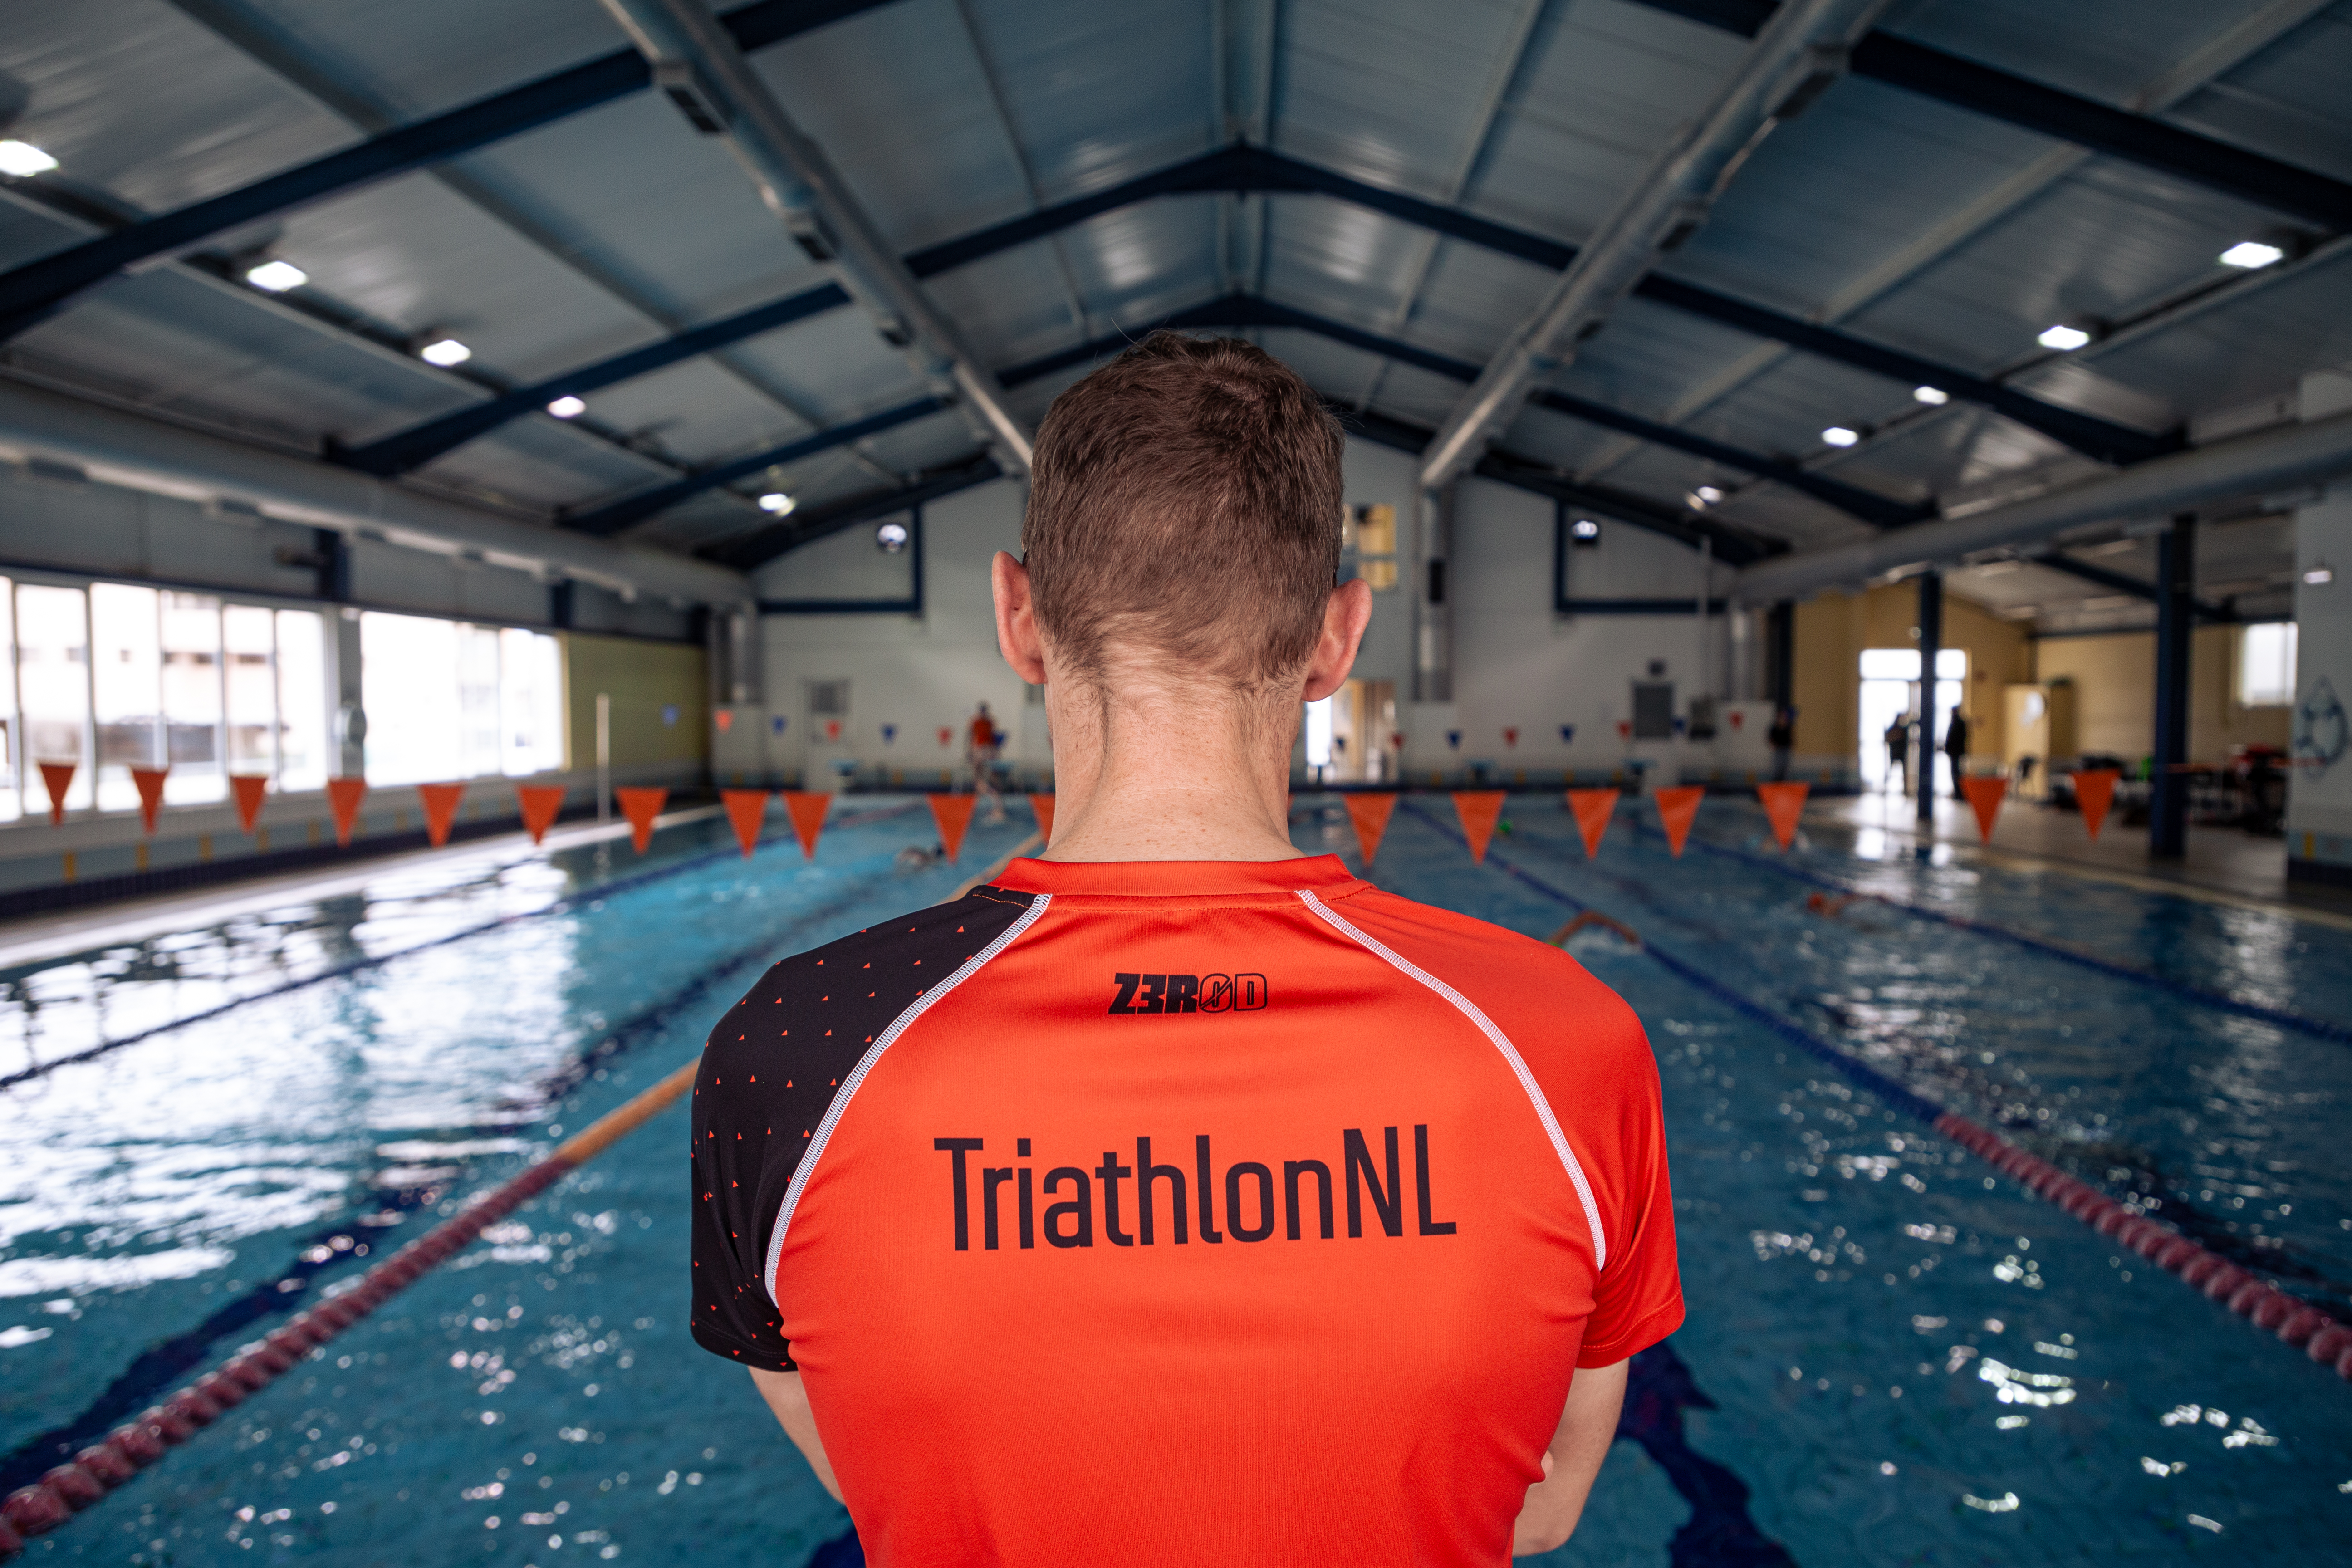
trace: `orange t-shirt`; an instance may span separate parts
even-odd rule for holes
[[[1499,1563],[1578,1366],[1609,1366],[1670,1334],[1683,1318],[1655,1064],[1627,1005],[1562,952],[1524,936],[1376,890],[1327,857],[1271,863],[1013,863],[996,885],[779,963],[712,1031],[695,1096],[694,1335],[709,1350],[756,1367],[798,1367],[867,1556],[885,1568],[932,1563]]]

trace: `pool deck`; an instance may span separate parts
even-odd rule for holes
[[[1982,842],[1972,809],[1963,801],[1939,799],[1936,804],[1931,840],[1959,860],[1979,859],[2017,868],[2071,875],[2212,902],[2289,914],[2341,929],[2352,929],[2352,890],[2289,883],[2284,839],[2257,837],[2234,828],[2190,826],[2184,856],[2176,861],[2150,858],[2146,831],[2111,817],[2096,840],[2090,837],[2080,815],[2026,800],[2004,803],[1990,844]],[[1858,848],[1867,855],[1868,834],[1878,833],[1888,854],[1916,853],[1921,843],[1912,798],[1867,793],[1817,800],[1807,808],[1807,821],[1849,828],[1864,838]]]

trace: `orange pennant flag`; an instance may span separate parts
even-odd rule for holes
[[[2008,786],[2008,779],[2000,776],[1976,776],[1960,779],[1960,786],[1974,811],[1983,841],[1989,842]]]
[[[1682,855],[1697,810],[1706,794],[1705,786],[1674,786],[1658,788],[1653,792],[1672,857],[1678,858]]]
[[[1050,844],[1055,817],[1055,798],[1053,793],[1034,793],[1029,796],[1045,845]]]
[[[1453,801],[1475,864],[1482,863],[1499,819],[1507,796],[1504,791],[1459,791],[1453,793]]]
[[[668,793],[667,787],[631,787],[614,789],[614,795],[632,830],[632,845],[636,852],[642,854],[649,847],[656,817],[660,815]]]
[[[721,791],[722,801],[745,858],[752,856],[762,826],[771,792],[763,789],[729,789]]]
[[[1575,818],[1589,858],[1596,857],[1601,840],[1613,817],[1613,811],[1622,793],[1616,788],[1568,789],[1565,797]]]
[[[2090,837],[2095,841],[2110,807],[2115,790],[2121,776],[2119,770],[2103,769],[2077,772],[2073,776],[2074,795]]]
[[[1343,797],[1358,838],[1363,865],[1368,868],[1372,865],[1398,799],[1394,793],[1348,794]]]
[[[1790,848],[1810,789],[1809,783],[1759,783],[1755,788],[1764,806],[1774,837],[1785,853]]]
[[[339,847],[349,847],[361,804],[368,787],[363,777],[330,778],[327,786]]]
[[[66,795],[78,768],[77,763],[37,763],[48,795],[50,805],[50,819],[53,826],[61,825],[64,816]]]
[[[516,789],[521,819],[535,846],[542,842],[544,834],[560,815],[567,793],[562,785],[516,785]]]
[[[230,782],[242,829],[249,834],[254,832],[258,812],[267,792],[268,781],[267,775],[249,774],[246,775],[231,775]]]
[[[131,768],[130,772],[140,800],[140,809],[144,831],[152,836],[155,830],[158,811],[163,801],[163,787],[169,770],[168,765],[163,769]]]
[[[967,831],[976,801],[976,795],[943,794],[931,794],[927,796],[943,846],[951,860],[959,859],[961,846]]]
[[[422,784],[416,786],[424,812],[428,842],[434,847],[444,847],[447,843],[458,806],[466,789],[465,783]]]
[[[813,859],[825,817],[833,798],[830,794],[821,792],[782,791],[782,796],[805,858]]]

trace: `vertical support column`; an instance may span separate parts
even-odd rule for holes
[[[1766,639],[1767,696],[1778,711],[1793,706],[1795,605],[1790,601],[1782,601],[1773,604],[1768,612]]]
[[[2157,660],[2149,853],[2153,858],[2179,858],[2185,852],[2189,779],[2180,770],[2187,761],[2194,624],[2195,514],[2178,514],[2158,542]]]
[[[347,605],[329,613],[332,689],[336,692],[333,728],[339,752],[335,776],[352,778],[363,777],[368,721],[364,711],[360,612]]]
[[[349,603],[352,596],[352,552],[350,542],[342,531],[330,528],[318,528],[313,531],[314,545],[312,558],[315,563],[317,596],[332,603]]]
[[[1454,499],[1458,486],[1449,484],[1443,491],[1421,490],[1416,503],[1417,566],[1413,700],[1423,703],[1451,702],[1452,616],[1448,563]]]
[[[574,629],[576,616],[576,584],[572,578],[562,578],[549,584],[549,621],[553,629],[564,631]]]
[[[1916,817],[1923,840],[1930,836],[1934,814],[1935,794],[1935,759],[1937,738],[1936,713],[1937,667],[1941,647],[1943,599],[1941,573],[1932,568],[1920,575],[1917,591],[1918,648],[1921,663],[1921,708],[1914,764],[1916,805]]]

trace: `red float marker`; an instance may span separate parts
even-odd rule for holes
[[[268,781],[267,775],[231,775],[230,784],[242,830],[249,834],[254,833],[258,813],[267,792]]]
[[[2074,795],[2090,837],[2096,840],[2111,805],[2115,790],[2121,775],[2118,770],[2104,769],[2074,773],[2073,776]]]
[[[140,808],[144,832],[152,836],[155,832],[157,816],[163,799],[164,784],[169,772],[168,766],[163,769],[131,768],[131,774],[140,800]]]
[[[61,825],[66,808],[65,804],[67,793],[78,769],[78,763],[44,762],[37,764],[48,795],[52,826]]]
[[[1475,863],[1482,864],[1507,798],[1506,792],[1495,791],[1454,791],[1452,797],[1465,835]]]
[[[1343,797],[1358,839],[1363,865],[1368,868],[1372,865],[1399,797],[1393,793],[1351,794]]]
[[[457,812],[466,789],[464,783],[441,783],[416,785],[424,813],[428,842],[434,847],[445,847],[448,840]]]
[[[1757,793],[1766,811],[1774,837],[1785,853],[1790,848],[1810,789],[1808,783],[1768,783],[1756,785]]]
[[[761,789],[728,789],[721,791],[722,802],[745,858],[751,858],[761,833],[771,792]]]
[[[1982,841],[1989,842],[2008,786],[2008,779],[1998,776],[1978,776],[1960,779],[1960,787],[1974,811]]]
[[[833,798],[831,795],[819,792],[784,791],[780,793],[806,859],[813,859],[825,817]]]
[[[535,846],[542,842],[544,834],[560,814],[567,792],[560,785],[517,785],[516,790],[521,819]]]
[[[1055,798],[1053,793],[1033,793],[1029,797],[1038,826],[1042,848],[1050,844],[1055,817]]]
[[[667,787],[632,787],[615,789],[613,795],[631,826],[633,848],[639,854],[645,853],[650,846],[656,820],[667,802]]]
[[[938,729],[937,733],[940,745],[944,748],[951,744],[953,731],[950,727],[942,726]]]
[[[1567,790],[1566,800],[1574,816],[1589,858],[1597,857],[1598,848],[1613,816],[1613,811],[1622,793],[1617,788],[1589,788]]]
[[[1667,838],[1671,855],[1678,859],[1682,855],[1697,810],[1706,794],[1705,786],[1674,786],[1658,788],[1654,793],[1663,829]]]
[[[349,847],[361,805],[368,786],[362,777],[329,779],[327,787],[339,847]]]
[[[959,859],[961,846],[969,826],[976,800],[973,795],[930,794],[927,796],[942,844],[951,861]]]
[[[1507,747],[1515,748],[1519,732],[1517,727],[1505,727],[1502,732]]]

